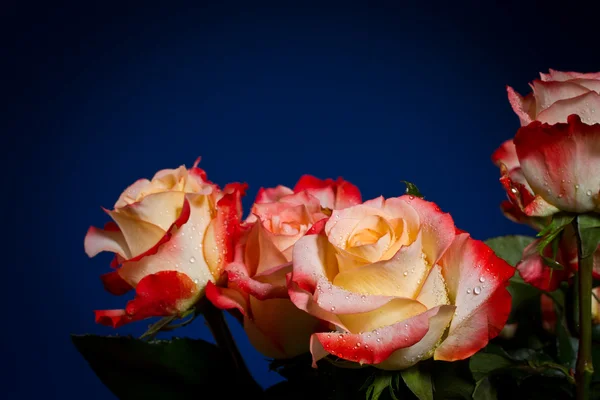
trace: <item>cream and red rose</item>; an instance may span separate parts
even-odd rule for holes
[[[322,328],[323,322],[295,307],[288,297],[286,275],[290,272],[293,249],[296,242],[306,234],[323,225],[332,209],[342,208],[361,202],[360,193],[355,186],[343,180],[322,180],[305,174],[293,189],[283,186],[260,190],[244,227],[244,233],[237,245],[234,261],[226,266],[227,287],[219,287],[210,283],[207,289],[207,296],[218,308],[239,310],[243,316],[243,325],[251,344],[265,356],[278,359],[292,357],[308,351],[310,335]]]
[[[550,70],[550,74],[541,74],[541,79],[534,81],[531,85],[533,92],[523,98],[508,86],[509,100],[522,125],[514,138],[505,142],[494,152],[492,159],[502,170],[501,182],[506,189],[510,201],[526,215],[532,217],[545,217],[560,211],[582,213],[600,211],[598,195],[600,188],[600,105],[600,73],[585,74]]]
[[[541,79],[531,83],[532,93],[523,97],[508,86],[509,100],[522,125],[514,138],[503,143],[492,155],[492,160],[501,170],[501,180],[509,199],[500,204],[504,214],[513,221],[528,224],[539,230],[549,223],[553,214],[563,211],[577,213],[600,212],[599,192],[600,188],[600,88],[600,73],[589,73],[563,72],[550,70],[549,74],[541,74]],[[561,239],[559,256],[565,270],[551,270],[543,261],[536,248],[539,241],[534,242],[526,249],[522,260],[517,266],[525,281],[544,290],[554,290],[577,269],[577,256],[573,248],[572,233],[566,233],[566,239]]]
[[[354,362],[372,364],[381,369],[403,369],[432,356],[436,359],[450,361],[467,358],[482,348],[503,329],[510,311],[511,299],[506,287],[514,269],[495,255],[489,247],[455,228],[452,218],[434,204],[412,196],[387,199],[377,198],[349,208],[334,211],[322,229],[302,237],[293,248],[293,271],[288,276],[289,296],[297,307],[331,324],[335,331],[314,333],[311,339],[311,351],[315,362],[328,354]]]
[[[198,160],[190,170],[182,166],[176,169],[167,169],[157,172],[151,180],[141,179],[126,189],[116,202],[113,210],[104,210],[113,219],[102,229],[93,227],[89,229],[84,242],[86,252],[91,258],[103,251],[115,253],[112,265],[115,270],[102,276],[105,288],[117,296],[135,288],[135,298],[128,302],[125,310],[96,310],[96,322],[115,327],[131,322],[154,316],[176,315],[186,310],[203,295],[207,282],[218,279],[225,264],[233,258],[233,242],[238,233],[241,215],[241,199],[246,185],[230,184],[222,190],[207,180],[205,172],[197,167]]]

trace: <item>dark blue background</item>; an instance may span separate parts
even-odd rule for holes
[[[505,220],[497,205],[506,197],[498,182],[499,173],[489,160],[493,149],[516,132],[519,124],[506,99],[506,83],[526,94],[528,82],[547,69],[599,71],[598,6],[570,1],[565,4],[506,2],[501,6],[476,2],[378,2],[350,3],[283,1],[278,3],[180,2],[178,6],[97,2],[94,7],[77,2],[48,5],[11,1],[2,5],[2,117],[4,178],[3,194],[9,225],[5,227],[2,335],[3,361],[2,398],[112,399],[110,394],[70,343],[69,333],[113,334],[114,330],[94,324],[93,309],[121,308],[127,300],[104,293],[98,276],[108,270],[109,255],[88,259],[83,251],[83,238],[89,225],[101,226],[107,219],[100,206],[110,207],[124,188],[139,177],[151,177],[156,170],[192,164],[198,155],[204,157],[201,164],[214,182],[246,181],[250,186],[246,208],[260,186],[293,185],[300,174],[311,173],[323,178],[342,176],[360,187],[365,198],[402,195],[404,179],[416,183],[424,194],[454,216],[457,225],[479,238],[530,231]],[[237,324],[232,326],[257,381],[267,386],[280,379],[248,344]],[[200,320],[179,334],[210,338],[206,328]],[[140,335],[146,326],[145,322],[121,328],[118,333]]]

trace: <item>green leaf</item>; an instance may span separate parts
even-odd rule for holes
[[[472,378],[472,375],[469,369],[469,359],[460,361],[448,362],[437,360],[432,362],[429,370],[431,374],[434,390],[434,400],[459,399],[471,400],[475,383]]]
[[[129,337],[84,335],[71,335],[74,344],[103,383],[121,400],[146,399],[169,399],[173,400],[194,398],[208,387],[226,387],[239,395],[251,393],[251,386],[242,384],[241,379],[233,375],[226,356],[219,348],[205,341],[180,338],[169,340],[146,341]]]
[[[600,243],[600,215],[596,214],[584,214],[577,217],[578,233],[581,240],[582,251],[581,258],[586,258],[591,256],[594,254]]]
[[[470,370],[475,381],[479,381],[486,376],[497,370],[509,367],[513,365],[513,362],[505,357],[497,354],[480,352],[472,356],[469,363]]]
[[[401,371],[401,375],[405,383],[408,387],[419,400],[433,400],[433,390],[430,373],[429,373],[419,369],[418,364],[410,368]]]
[[[550,223],[535,236],[540,237],[544,237],[554,233],[562,231],[564,227],[572,222],[575,217],[574,215],[566,214],[555,214],[552,219]]]
[[[405,193],[407,194],[421,198],[425,198],[424,197],[419,190],[416,185],[410,182],[406,181],[401,181],[405,183],[406,187]]]
[[[474,391],[472,396],[474,400],[497,400],[497,394],[495,388],[492,386],[488,377],[484,377],[477,381]]]
[[[367,388],[366,397],[367,400],[378,400],[381,395],[386,388],[390,388],[390,391],[393,391],[392,384],[392,374],[383,373],[377,374],[371,378],[370,383]]]
[[[576,362],[578,347],[578,340],[570,335],[563,318],[560,315],[556,325],[557,354],[559,361],[568,368],[574,368]]]
[[[485,242],[495,253],[499,257],[503,259],[514,267],[522,258],[524,249],[535,239],[532,237],[521,235],[509,235],[505,236],[497,237],[486,240]]]

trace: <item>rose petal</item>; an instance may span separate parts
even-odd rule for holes
[[[536,115],[538,115],[557,101],[576,97],[589,92],[589,89],[572,82],[562,82],[536,80],[531,84],[536,101]]]
[[[86,254],[90,257],[95,257],[99,252],[107,251],[115,253],[126,259],[131,257],[131,253],[124,237],[120,230],[118,231],[110,231],[101,229],[94,227],[90,227],[84,239],[84,246]]]
[[[117,201],[114,206],[115,209],[120,208],[138,201],[140,194],[151,182],[147,179],[139,179],[131,185],[122,193]]]
[[[507,90],[509,102],[513,110],[518,116],[522,126],[528,125],[531,121],[535,119],[536,112],[535,111],[536,104],[536,100],[532,93],[529,94],[525,97],[523,97],[519,94],[511,87],[507,85]]]
[[[492,155],[492,160],[495,165],[499,167],[503,163],[508,171],[509,171],[520,166],[515,147],[513,139],[509,139],[504,142]]]
[[[147,195],[141,200],[111,212],[112,217],[115,213],[121,216],[126,216],[134,220],[139,220],[147,222],[157,226],[166,232],[178,218],[183,206],[185,193],[169,191]]]
[[[282,198],[289,195],[291,195],[295,192],[293,190],[284,186],[280,185],[274,188],[260,188],[256,197],[255,203],[271,203],[279,201]]]
[[[593,91],[570,99],[562,100],[556,102],[538,115],[537,120],[543,123],[554,124],[567,122],[568,115],[576,114],[580,116],[582,120],[589,125],[600,123],[600,95]],[[600,85],[600,81],[596,82]]]
[[[266,230],[259,221],[250,228],[247,239],[247,244],[244,246],[245,256],[238,261],[245,264],[248,271],[248,275],[251,276],[279,265],[287,263],[289,260],[274,243],[275,237]]]
[[[430,318],[429,323],[429,328],[426,334],[422,339],[412,346],[400,349],[395,351],[385,360],[374,367],[385,370],[399,370],[407,368],[415,364],[419,361],[431,357],[437,345],[444,334],[454,314],[455,306],[439,306],[439,312]]]
[[[129,247],[130,253],[133,258],[145,253],[152,248],[159,242],[163,240],[167,232],[158,226],[146,221],[141,220],[126,214],[122,214],[118,212],[105,210],[118,225]]]
[[[553,80],[554,81],[565,81],[573,79],[600,79],[600,72],[592,73],[567,72],[566,72],[549,69],[549,74],[545,74],[541,73],[542,80],[547,81]]]
[[[356,186],[344,180],[340,177],[335,182],[331,179],[322,180],[310,175],[303,175],[294,187],[294,193],[305,191],[318,198],[322,207],[337,210],[353,206],[362,203],[360,191]]]
[[[255,348],[265,356],[277,359],[291,358],[308,351],[311,334],[316,330],[320,323],[316,318],[295,307],[289,299],[278,299],[258,300],[250,296],[250,302],[252,313],[252,318],[244,317],[244,328],[250,341]]]
[[[509,279],[514,273],[515,269],[494,254],[496,253],[481,241],[474,240],[466,233],[458,234],[452,245],[444,255],[440,263],[450,300],[457,308],[449,329],[448,335],[435,352],[435,359],[450,361],[466,358],[470,356],[487,344],[489,340],[498,334],[506,322],[510,311],[511,298],[506,288]]]
[[[384,305],[372,311],[352,314],[337,314],[341,321],[350,333],[357,333],[371,331],[395,324],[427,311],[427,307],[415,300],[407,298],[394,298]]]
[[[125,261],[118,272],[130,285],[134,286],[146,276],[160,271],[169,270],[182,272],[203,287],[207,281],[216,279],[211,272],[205,259],[205,253],[214,252],[214,248],[202,248],[202,241],[212,217],[212,200],[209,195],[186,194],[186,201],[189,205],[189,220],[179,228],[173,228],[170,240],[158,247],[155,254],[146,256],[136,261]]]
[[[600,210],[597,204],[599,187],[597,178],[600,174],[600,124],[590,125],[584,124],[577,115],[571,115],[568,119],[568,123],[551,125],[535,122],[525,127],[520,128],[515,137],[515,145],[521,164],[522,171],[534,192],[543,198],[547,202],[564,211],[582,213]],[[538,213],[525,212],[529,215],[541,215]]]
[[[114,295],[122,295],[130,291],[133,287],[119,275],[118,271],[113,271],[106,274],[101,275],[101,279],[103,283],[105,290]]]
[[[571,272],[570,268],[566,268],[562,270],[556,270],[551,268],[545,264],[537,249],[540,240],[535,240],[524,249],[522,260],[516,266],[523,280],[532,285],[544,291],[554,291],[559,287],[560,283],[567,279]],[[545,250],[545,255],[551,257],[552,255],[552,250],[551,246],[547,246]]]
[[[401,248],[391,259],[369,264],[349,270],[342,271],[334,278],[333,283],[338,286],[349,291],[361,294],[370,295],[396,296],[398,297],[415,298],[422,283],[427,277],[431,266],[422,255],[422,236],[421,231],[415,241],[409,245]]]
[[[209,281],[207,284],[205,294],[209,301],[216,307],[223,310],[236,309],[240,311],[245,316],[249,314],[248,296],[244,296],[241,291],[229,288],[219,287]]]
[[[430,320],[439,313],[452,315],[453,306],[442,306],[425,312],[404,321],[373,331],[360,334],[353,334],[340,332],[316,333],[315,336],[327,352],[341,358],[363,364],[378,364],[384,361],[397,350],[411,346],[423,339],[430,327]],[[319,350],[314,345],[313,350]]]
[[[219,278],[225,265],[233,260],[235,250],[234,245],[241,232],[240,227],[242,212],[241,197],[244,196],[247,188],[247,184],[233,183],[227,185],[223,191],[224,195],[217,201],[216,208],[216,217],[213,218],[207,228],[203,239],[204,257],[212,274],[215,279]]]
[[[151,317],[175,315],[189,308],[198,297],[198,289],[195,283],[186,275],[176,271],[162,271],[155,274],[149,275],[140,281],[136,288],[136,297],[128,303],[125,310],[108,310],[96,311],[96,322],[116,328],[128,323]]]
[[[400,197],[418,212],[420,223],[420,230],[422,237],[423,252],[426,256],[428,262],[432,265],[437,262],[451,244],[455,236],[455,228],[453,220],[450,214],[442,212],[438,206],[432,202],[423,200],[417,197],[413,198],[407,195]]]
[[[450,303],[446,286],[441,269],[440,265],[435,265],[431,270],[425,282],[421,288],[416,300],[425,305],[427,309],[430,309],[440,305],[446,305]]]

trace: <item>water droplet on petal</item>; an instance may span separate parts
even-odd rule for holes
[[[406,271],[404,271],[403,274],[403,276],[406,276],[404,277],[408,276],[408,272]]]
[[[587,196],[591,196],[592,195],[592,191],[591,190],[587,190],[586,193]]]
[[[333,311],[335,311],[335,307],[333,305],[330,310]]]
[[[471,288],[467,289],[467,294],[471,294],[471,289],[469,289]]]
[[[196,260],[195,257],[192,256],[189,260],[190,263],[195,263]]]
[[[575,187],[576,190],[579,189],[580,185],[578,184],[576,184]]]
[[[478,286],[474,288],[473,291],[473,292],[475,295],[479,295],[481,292],[481,287]]]
[[[481,283],[485,282],[485,277],[481,276],[479,279],[479,280]]]

